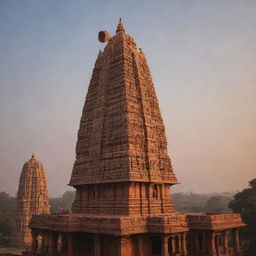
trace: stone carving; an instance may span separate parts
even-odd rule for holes
[[[189,255],[194,256],[225,255],[229,256],[240,255],[239,247],[238,228],[244,225],[238,214],[221,215],[209,214],[187,215],[176,211],[173,204],[170,193],[170,187],[178,183],[173,171],[170,159],[167,152],[167,143],[164,126],[148,65],[142,50],[138,49],[133,38],[126,33],[123,25],[120,19],[115,35],[111,37],[106,31],[100,32],[99,37],[100,42],[108,42],[103,52],[99,52],[93,71],[81,117],[76,147],[76,159],[73,167],[70,183],[76,190],[76,196],[72,206],[72,214],[44,215],[34,216],[31,221],[30,226],[33,232],[33,239],[31,256],[46,255],[52,256],[57,255],[76,256],[80,255],[103,256],[115,255],[120,256],[163,256],[176,255],[185,256]],[[39,247],[38,243],[40,236],[44,242]],[[227,242],[228,237],[232,240],[231,246]]]
[[[22,171],[20,177],[19,184],[19,188],[17,193],[16,210],[16,216],[15,223],[13,229],[13,243],[19,246],[30,246],[32,241],[32,236],[30,228],[28,227],[32,215],[37,214],[43,214],[50,213],[50,209],[48,201],[48,195],[45,176],[42,162],[37,161],[33,153],[30,160],[23,165]]]

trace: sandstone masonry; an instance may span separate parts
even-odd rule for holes
[[[105,30],[99,33],[99,42],[107,42],[105,49],[99,52],[94,68],[81,117],[76,148],[76,158],[71,176],[70,185],[76,189],[76,195],[72,208],[72,214],[40,215],[33,217],[30,224],[33,234],[33,239],[31,256],[44,255],[53,256],[57,255],[76,256],[88,255],[93,256],[175,256],[215,256],[224,255],[229,256],[240,255],[238,228],[244,225],[239,215],[235,214],[185,214],[176,211],[170,193],[170,187],[178,183],[173,171],[170,159],[167,152],[167,143],[164,126],[150,72],[146,59],[141,49],[138,49],[133,38],[126,33],[123,25],[120,20],[115,34],[112,38]]]
[[[33,154],[30,160],[24,164],[23,168],[20,176],[19,187],[17,194],[16,209],[16,216],[15,223],[13,229],[13,244],[20,246],[30,246],[32,242],[32,237],[30,228],[28,226],[32,215],[37,214],[50,214],[50,208],[48,202],[48,195],[45,176],[42,162],[37,161]]]

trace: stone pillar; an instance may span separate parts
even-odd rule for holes
[[[43,235],[43,239],[42,243],[43,245],[42,249],[44,252],[48,252],[49,237],[47,236],[49,236],[47,231],[45,231],[41,234]]]
[[[37,255],[38,247],[38,242],[37,238],[38,234],[36,232],[32,231],[32,240],[31,251],[31,255]]]
[[[128,237],[120,237],[120,241],[119,243],[120,247],[118,253],[121,253],[116,256],[130,256],[131,254],[128,249],[129,249],[128,246]],[[139,248],[139,245],[138,246]]]
[[[42,235],[42,239],[41,243],[40,252],[42,252],[42,253],[46,251],[46,247],[45,249],[46,245],[46,236],[44,232],[42,232],[41,235]]]
[[[229,253],[228,252],[228,232],[226,229],[225,232],[224,230],[222,234],[223,244],[223,249],[225,254]]]
[[[66,237],[62,232],[61,237],[61,245],[60,252],[62,253],[66,253],[67,251],[67,238]]]
[[[211,256],[215,256],[216,255],[215,240],[215,233],[213,232],[211,232],[209,238],[209,250],[210,248],[209,252]]]
[[[161,256],[169,256],[168,247],[168,237],[167,235],[163,235],[161,238],[162,248],[162,252]]]
[[[73,235],[72,233],[68,233],[66,236],[67,242],[67,256],[74,256],[74,252],[73,241]]]
[[[238,228],[234,229],[233,230],[233,235],[234,245],[236,252],[240,252],[240,245],[239,236],[239,232]]]
[[[49,238],[49,256],[56,256],[57,248],[57,234],[53,232],[52,232],[48,235],[50,235]]]
[[[63,240],[63,234],[61,233],[59,233],[57,237],[57,252],[59,252],[59,253],[63,251],[63,242],[64,238]]]
[[[201,244],[202,242],[201,246],[202,245],[200,248],[202,252],[206,252],[207,251],[207,247],[205,245],[207,244],[206,235],[205,231],[204,231],[200,234],[202,234],[202,239]]]
[[[175,253],[177,249],[176,247],[175,236],[173,236],[171,237],[172,249],[172,253]]]
[[[100,235],[94,235],[94,256],[100,256],[101,254],[101,246]]]
[[[181,236],[181,251],[183,256],[186,256],[187,254],[186,238],[187,234],[186,233],[182,233]]]
[[[182,249],[182,243],[181,238],[182,234],[180,234],[182,233],[178,234],[177,239],[178,237],[178,245],[177,252],[180,253],[181,253]]]
[[[194,242],[194,246],[196,254],[198,251],[199,253],[199,247],[200,249],[199,244],[199,232],[197,231],[195,231]]]
[[[53,237],[52,241],[53,241],[52,245],[53,251],[53,256],[56,256],[57,250],[58,237],[58,233],[53,233],[52,237]]]
[[[144,255],[145,254],[144,247],[143,239],[142,235],[139,235],[138,238],[138,254],[140,255]]]

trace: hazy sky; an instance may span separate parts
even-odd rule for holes
[[[100,1],[72,0],[0,0],[0,189],[12,194],[16,193],[20,174],[23,164],[30,158],[32,153],[44,164],[50,196],[58,195],[71,188],[67,186],[75,157],[75,146],[80,117],[93,66],[99,50],[105,46],[96,40],[98,31],[107,30],[114,35],[118,19],[121,15],[127,33],[132,35],[147,57],[151,70],[167,132],[170,155],[176,175],[181,184],[176,186],[175,191],[214,192],[237,190],[246,187],[249,180],[256,177],[256,0],[177,0],[161,1],[151,0],[130,1],[104,0]]]

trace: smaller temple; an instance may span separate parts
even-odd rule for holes
[[[45,175],[44,172],[43,164],[35,159],[34,153],[30,160],[23,165],[22,171],[20,176],[18,192],[17,191],[16,212],[16,217],[15,222],[13,228],[13,236],[12,241],[14,245],[22,247],[25,246],[30,246],[32,242],[32,237],[30,228],[28,226],[32,215],[39,214],[50,214],[50,208],[48,200],[48,195]]]

